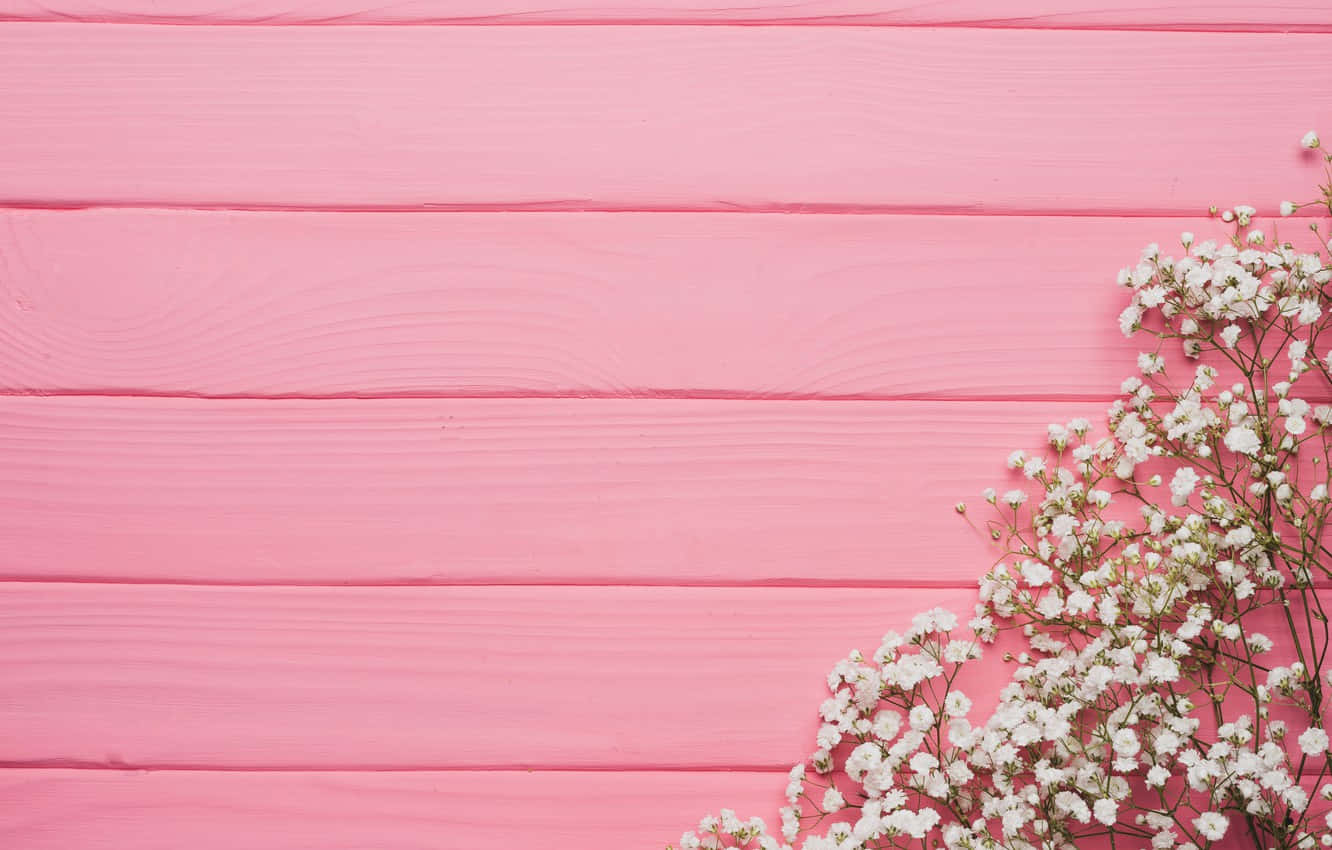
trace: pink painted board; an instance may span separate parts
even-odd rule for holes
[[[827,671],[854,647],[871,656],[886,630],[905,630],[916,613],[940,605],[967,619],[978,597],[975,589],[557,587],[247,588],[0,583],[6,643],[0,649],[7,686],[0,704],[0,765],[28,767],[271,770],[595,769],[599,770],[731,768],[782,771],[812,752]],[[981,666],[966,669],[957,686],[975,701],[974,722],[985,721],[1011,671],[1000,652],[1021,647],[1008,641]],[[1281,608],[1269,607],[1248,618],[1246,628],[1270,635],[1277,645],[1267,664],[1293,661]]]
[[[231,583],[815,583],[971,585],[998,557],[987,536],[972,530],[952,509],[957,500],[971,500],[983,520],[980,490],[1014,480],[1003,462],[1013,448],[1041,448],[1048,422],[1101,414],[1103,403],[509,399],[236,400],[0,397],[0,573],[3,577]]]
[[[272,850],[470,850],[487,847],[599,850],[658,850],[696,824],[701,815],[728,805],[747,816],[760,815],[774,828],[785,780],[781,774],[746,772],[477,772],[261,772],[70,770],[0,770],[0,844],[24,850],[234,850],[239,847]]]
[[[0,25],[0,202],[32,205],[104,204],[367,208],[847,209],[1103,211],[1198,213],[1211,204],[1253,203],[1267,209],[1309,187],[1310,173],[1294,142],[1304,131],[1332,119],[1332,105],[1311,101],[1303,87],[1273,89],[1273,80],[1302,78],[1326,66],[1332,34],[1192,33],[825,27],[178,27],[18,22]],[[1263,122],[1235,104],[1263,102]]]
[[[692,0],[605,0],[599,3],[543,3],[530,0],[397,0],[393,3],[364,0],[262,0],[240,4],[226,0],[174,0],[169,4],[142,0],[5,0],[0,3],[0,20],[182,23],[187,24],[251,24],[468,23],[491,25],[543,23],[670,23],[783,22],[795,25],[891,25],[914,26],[952,25],[1005,28],[1105,28],[1287,31],[1332,29],[1327,7],[1317,0],[1286,0],[1280,4],[1240,0],[1145,3],[1141,0],[950,0],[914,4],[900,0],[807,0],[801,3],[749,0],[739,3]]]
[[[27,770],[0,771],[0,839],[25,850],[180,850],[232,850],[238,846],[271,850],[468,850],[488,846],[620,850],[629,847],[659,850],[705,814],[730,805],[742,816],[759,815],[774,827],[785,777],[768,773],[615,772],[391,772],[279,773]],[[1316,813],[1328,806],[1315,795],[1310,809]],[[1103,850],[1100,842],[1083,846]]]
[[[220,396],[654,396],[871,398],[1108,396],[1129,373],[1144,339],[1124,340],[1116,319],[1128,296],[1113,280],[1147,242],[1175,239],[1182,230],[1223,238],[1228,230],[1206,219],[989,216],[546,213],[317,213],[98,209],[0,212],[0,388],[7,391]],[[1275,236],[1303,238],[1303,221],[1281,223]]]
[[[705,814],[730,805],[742,816],[758,815],[774,826],[785,778],[779,774],[747,772],[302,772],[258,773],[201,771],[37,770],[19,769],[0,772],[0,839],[25,850],[180,850],[232,850],[238,846],[271,850],[468,850],[488,846],[620,850],[629,847],[659,850]],[[1310,807],[1315,813],[1328,805],[1315,795]]]
[[[871,654],[888,628],[904,630],[917,612],[941,604],[966,617],[977,599],[973,589],[507,587],[499,588],[243,588],[0,583],[0,611],[6,636],[0,654],[6,685],[0,701],[0,763],[33,766],[209,767],[282,769],[743,767],[784,770],[813,750],[827,671],[854,646]],[[980,678],[973,690],[978,706],[997,695],[995,680]]]

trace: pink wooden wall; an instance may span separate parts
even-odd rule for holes
[[[596,6],[561,0],[0,0],[0,845],[9,850],[657,848],[719,804],[773,816],[788,765],[806,755],[826,667],[932,604],[966,607],[994,554],[950,509],[1002,477],[1007,450],[1036,444],[1046,422],[1100,413],[1136,350],[1117,333],[1114,273],[1146,242],[1207,229],[1206,205],[1302,198],[1313,175],[1293,143],[1309,127],[1332,127],[1326,80],[1332,25],[1328,0],[952,0],[927,4],[880,0],[607,0]]]

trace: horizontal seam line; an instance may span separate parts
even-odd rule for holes
[[[520,772],[600,773],[621,772],[666,773],[713,773],[736,772],[761,773],[787,773],[792,764],[690,765],[615,763],[580,765],[502,763],[490,764],[434,766],[416,765],[322,766],[318,765],[210,765],[183,763],[110,763],[53,759],[21,761],[0,761],[0,769],[29,770],[144,771],[196,772],[305,773],[353,772],[360,773],[434,773]]]
[[[897,403],[995,404],[1080,403],[1112,403],[1123,398],[1123,394],[1107,393],[1058,393],[1001,395],[906,393],[899,394],[805,395],[676,392],[666,391],[621,394],[571,393],[524,394],[502,393],[442,393],[316,394],[216,394],[137,391],[129,392],[22,390],[0,390],[0,399],[23,399],[178,400],[232,402],[438,401],[616,401],[620,402],[673,401],[753,402],[758,403],[798,402],[825,403],[850,402],[890,404]],[[1314,394],[1306,397],[1308,401],[1325,402],[1332,397]]]
[[[791,763],[773,764],[710,765],[616,764],[572,765],[542,764],[526,765],[505,763],[494,765],[422,766],[345,766],[291,765],[261,766],[154,763],[150,764],[79,762],[61,762],[57,760],[35,760],[31,761],[0,761],[0,770],[43,770],[200,773],[509,773],[636,773],[651,774],[696,773],[704,774],[729,773],[786,774],[791,770]],[[1321,776],[1323,772],[1310,766],[1300,774],[1301,778]]]
[[[245,20],[221,18],[212,20],[105,18],[68,16],[47,18],[0,16],[0,24],[49,24],[107,26],[139,26],[301,29],[366,27],[382,28],[569,27],[715,27],[748,28],[957,29],[1038,32],[1097,32],[1205,34],[1332,34],[1332,25],[1304,23],[1245,23],[1204,25],[1187,23],[1042,25],[1029,22],[979,21],[879,21],[862,19],[873,16],[846,15],[809,18],[781,17],[745,19],[739,18],[642,17],[638,18],[555,18],[528,20],[498,17],[411,20],[406,21],[346,20]]]
[[[685,205],[670,206],[598,204],[559,201],[509,204],[300,204],[105,202],[32,203],[0,199],[0,210],[62,212],[131,210],[173,212],[310,213],[479,214],[554,214],[606,213],[627,214],[691,214],[853,216],[928,216],[1058,218],[1116,218],[1137,219],[1160,218],[1209,218],[1206,208],[1187,210],[1181,207],[1163,208],[1069,208],[984,207],[949,205],[802,203]],[[1311,217],[1298,213],[1290,218]]]
[[[1122,395],[1088,393],[1009,395],[907,393],[896,394],[804,395],[685,392],[663,391],[621,394],[572,392],[567,393],[379,393],[313,394],[224,394],[135,391],[116,392],[63,390],[2,390],[0,398],[25,399],[53,399],[60,398],[243,401],[283,401],[466,400],[534,400],[639,401],[739,401],[762,402],[936,402],[1036,403],[1056,401],[1111,402]]]
[[[263,589],[268,588],[344,588],[353,589],[380,588],[451,589],[468,588],[511,589],[534,588],[677,589],[740,589],[753,590],[776,589],[841,590],[977,590],[980,578],[968,580],[910,581],[839,580],[773,579],[699,581],[666,581],[647,579],[640,581],[600,581],[581,579],[535,581],[517,578],[513,580],[442,581],[414,580],[284,581],[269,582],[119,577],[92,577],[0,575],[0,585],[95,586]],[[1332,587],[1332,583],[1315,581],[1314,586],[1319,589]]]
[[[625,589],[643,588],[720,589],[889,589],[894,590],[977,589],[978,580],[900,581],[783,579],[668,581],[654,579],[605,581],[581,579],[535,581],[518,577],[512,580],[494,579],[439,581],[406,579],[397,580],[299,581],[241,581],[123,577],[31,576],[16,575],[0,575],[0,585],[6,584],[134,586],[153,587],[298,588],[553,588],[559,587]]]

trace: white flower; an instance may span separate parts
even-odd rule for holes
[[[1015,509],[1027,501],[1028,496],[1024,490],[1014,489],[1003,494],[1002,501],[1010,507]]]
[[[1200,478],[1191,467],[1181,467],[1174,474],[1169,485],[1172,495],[1172,503],[1177,506],[1184,506]]]
[[[1025,561],[1020,568],[1023,578],[1029,585],[1038,587],[1046,584],[1052,579],[1053,574],[1049,566],[1043,563],[1031,561]]]
[[[951,717],[960,717],[968,713],[972,706],[972,701],[961,692],[957,691],[951,691],[944,700],[944,712]]]
[[[1068,514],[1060,514],[1053,519],[1051,523],[1051,535],[1057,537],[1066,537],[1072,534],[1077,524],[1077,520],[1072,516]]]
[[[1192,821],[1200,836],[1209,841],[1215,842],[1223,838],[1228,826],[1228,820],[1223,814],[1209,811],[1203,813]]]
[[[1292,201],[1282,201],[1280,204],[1280,214],[1283,216],[1290,216],[1296,211],[1297,207]]]
[[[845,800],[842,794],[834,787],[829,787],[825,793],[822,802],[822,809],[827,812],[836,812],[842,809],[845,805]]]
[[[1237,426],[1230,429],[1224,437],[1224,445],[1232,451],[1251,456],[1256,456],[1261,446],[1261,442],[1257,434],[1247,426]]]
[[[1069,429],[1066,425],[1056,423],[1047,425],[1047,438],[1050,444],[1059,450],[1063,450],[1067,445],[1069,439],[1070,433]]]
[[[1140,750],[1140,744],[1137,736],[1133,729],[1129,728],[1122,728],[1115,733],[1112,739],[1112,745],[1114,750],[1118,755],[1127,756],[1135,755]]]
[[[1147,681],[1156,683],[1177,681],[1180,677],[1180,671],[1178,663],[1174,659],[1161,656],[1149,656],[1149,660],[1145,663],[1144,677]]]
[[[1138,304],[1132,304],[1122,311],[1119,317],[1119,327],[1124,336],[1131,337],[1134,331],[1139,327],[1143,314],[1143,309]]]
[[[1108,826],[1115,824],[1118,817],[1118,808],[1117,804],[1114,800],[1107,798],[1099,798],[1093,805],[1093,815],[1100,822]]]
[[[872,728],[874,735],[882,741],[889,741],[895,738],[901,729],[902,723],[901,715],[890,709],[885,709],[878,712],[875,716]]]
[[[1316,726],[1308,729],[1298,737],[1299,746],[1306,756],[1319,756],[1327,751],[1329,744],[1329,737],[1326,731]]]
[[[1320,139],[1316,131],[1310,129],[1301,139],[1301,146],[1307,149],[1317,149],[1320,145]]]
[[[935,717],[933,712],[928,705],[916,705],[910,711],[908,717],[908,723],[911,730],[918,731],[924,731],[932,727],[935,721]]]
[[[1225,344],[1227,348],[1234,348],[1237,341],[1241,333],[1241,329],[1238,325],[1230,324],[1220,332],[1220,336]]]

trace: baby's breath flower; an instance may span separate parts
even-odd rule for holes
[[[1298,743],[1302,752],[1307,756],[1321,756],[1327,751],[1329,744],[1329,737],[1327,732],[1321,728],[1314,727],[1308,729],[1299,736]]]
[[[825,812],[833,813],[839,811],[844,808],[846,803],[845,799],[838,789],[834,787],[829,787],[825,793],[822,800],[821,807]]]
[[[760,819],[741,820],[727,808],[681,838],[681,850],[791,850],[804,833],[803,850],[1068,850],[1093,844],[1112,829],[1127,850],[1205,850],[1222,839],[1253,850],[1307,850],[1332,845],[1332,814],[1308,813],[1312,793],[1332,802],[1332,783],[1318,785],[1332,711],[1324,596],[1314,583],[1332,576],[1327,563],[1331,405],[1318,403],[1332,378],[1332,356],[1324,337],[1332,271],[1322,250],[1306,253],[1253,225],[1257,211],[1241,203],[1220,216],[1238,225],[1222,240],[1180,234],[1185,255],[1176,259],[1154,242],[1117,275],[1128,305],[1118,319],[1121,332],[1151,336],[1106,413],[1104,435],[1092,440],[1088,418],[1050,424],[1007,458],[1023,489],[981,491],[997,516],[986,528],[1002,552],[978,581],[978,600],[965,624],[944,607],[921,611],[902,633],[888,631],[870,658],[855,650],[832,666],[814,737],[817,749],[787,777],[779,841]],[[1177,380],[1165,370],[1164,343],[1173,339],[1198,362]],[[985,643],[1000,649],[983,657],[1008,675],[971,674]],[[1280,212],[1290,216],[1303,205],[1283,201]]]
[[[1317,149],[1320,145],[1320,139],[1318,135],[1314,130],[1309,130],[1301,139],[1301,145],[1307,149]]]
[[[1237,426],[1230,429],[1225,435],[1224,442],[1226,447],[1235,452],[1252,456],[1256,456],[1261,446],[1261,442],[1257,434],[1250,428],[1246,426]]]
[[[1201,837],[1210,842],[1219,841],[1224,835],[1228,826],[1228,820],[1224,815],[1217,812],[1208,811],[1203,813],[1193,820],[1193,824]]]

